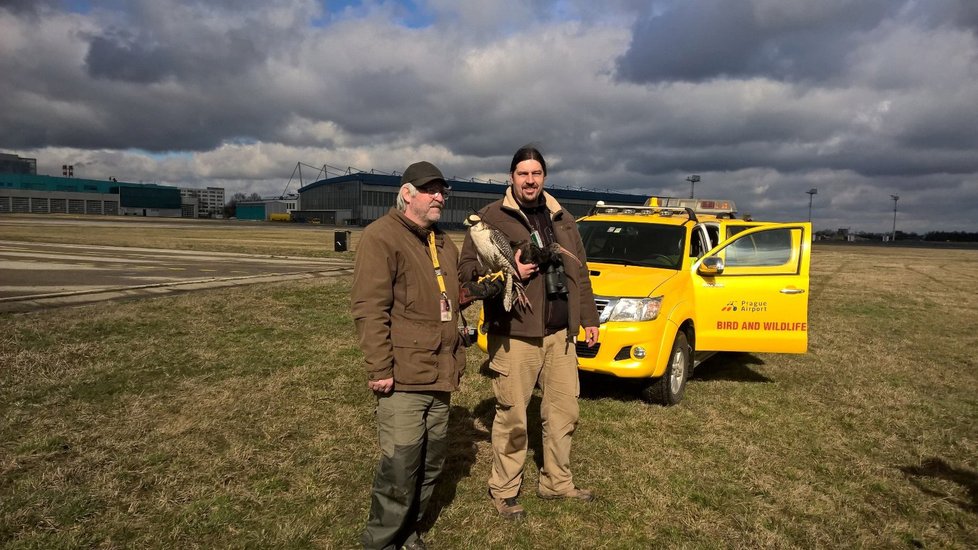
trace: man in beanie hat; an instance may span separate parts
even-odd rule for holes
[[[365,548],[426,548],[417,530],[444,464],[448,442],[450,392],[457,390],[466,361],[458,327],[459,318],[458,247],[437,226],[450,189],[438,168],[428,162],[416,162],[404,172],[394,208],[364,229],[356,257],[352,294],[352,310],[368,377],[367,387],[374,392],[377,401],[376,414],[381,457],[375,473],[369,517],[361,539]]]

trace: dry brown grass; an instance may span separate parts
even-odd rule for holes
[[[718,357],[698,369],[681,406],[667,409],[643,404],[629,388],[608,379],[586,378],[573,459],[576,480],[602,497],[594,505],[540,501],[532,496],[538,468],[530,460],[525,481],[528,520],[515,526],[495,517],[484,496],[490,458],[487,429],[493,416],[490,384],[479,372],[484,355],[472,351],[462,389],[452,400],[452,457],[435,499],[437,516],[426,538],[434,547],[605,548],[666,547],[972,547],[978,543],[978,382],[974,353],[978,340],[978,275],[966,269],[978,252],[816,246],[814,255],[810,353],[794,356],[744,354]],[[245,287],[0,318],[0,546],[15,548],[68,547],[355,547],[368,505],[370,480],[377,455],[370,394],[366,391],[348,308],[348,280]],[[531,456],[538,456],[539,429],[530,432]]]
[[[129,217],[106,217],[51,215],[19,215],[5,215],[0,226],[0,240],[154,248],[294,256],[331,257],[335,256],[352,258],[359,245],[362,228],[325,226],[274,222],[248,222],[225,220],[205,220]],[[335,231],[348,231],[348,252],[333,252]],[[460,247],[465,234],[461,232],[454,231],[449,233]]]

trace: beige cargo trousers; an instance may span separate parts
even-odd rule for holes
[[[520,491],[524,466],[528,448],[527,410],[535,387],[538,383],[543,393],[540,413],[542,424],[543,468],[539,474],[538,492],[544,496],[564,495],[574,490],[570,466],[571,440],[578,424],[579,412],[578,398],[580,389],[575,344],[567,341],[567,329],[541,338],[523,338],[488,334],[488,345],[491,370],[495,372],[492,385],[496,400],[495,415],[492,427],[493,462],[488,484],[493,497],[503,499],[517,496]]]

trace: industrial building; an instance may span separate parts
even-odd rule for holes
[[[36,175],[36,167],[37,161],[33,158],[21,157],[14,154],[0,153],[0,173],[25,174]]]
[[[225,189],[221,187],[191,188],[179,187],[182,199],[186,202],[196,202],[197,206],[197,217],[223,217],[224,213],[225,199]]]
[[[40,175],[36,175],[36,160],[8,154],[0,154],[0,213],[49,213],[178,217],[218,217],[223,215],[225,190],[219,187],[185,188],[147,184]],[[400,184],[400,176],[360,172],[319,180],[299,189],[298,195],[266,200],[237,202],[235,216],[240,219],[259,220],[283,219],[287,213],[292,221],[339,225],[364,226],[384,215],[394,204]],[[439,223],[446,228],[463,228],[463,222],[469,214],[500,198],[506,190],[506,185],[471,181],[449,180],[452,191]],[[569,189],[550,186],[545,189],[576,217],[584,215],[600,200],[615,204],[642,205],[648,196]],[[65,173],[70,174],[70,166],[65,166]]]
[[[179,188],[152,184],[144,184],[17,173],[0,173],[0,213],[127,215],[163,217],[197,217],[197,203],[182,203]]]
[[[364,226],[384,215],[395,204],[396,196],[401,184],[399,176],[360,172],[316,181],[299,189],[299,208],[291,213],[295,221],[317,221],[324,224]],[[502,197],[506,189],[506,185],[467,181],[449,180],[451,195],[442,214],[440,225],[447,228],[461,228],[464,220],[469,214]],[[545,190],[555,197],[561,205],[577,217],[587,214],[597,201],[601,200],[611,204],[643,205],[648,196],[641,195],[566,189],[548,186]]]
[[[297,195],[279,199],[266,199],[255,201],[240,201],[236,202],[235,215],[239,220],[257,220],[266,221],[274,219],[272,215],[280,215],[285,216],[284,220],[290,219],[288,215],[297,209],[298,201]]]

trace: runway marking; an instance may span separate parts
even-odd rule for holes
[[[97,267],[91,264],[81,264],[55,263],[31,261],[15,260],[4,260],[0,262],[0,270],[19,270],[42,271],[59,271],[82,270],[107,270],[110,268],[103,266]]]
[[[300,257],[126,247],[75,245],[58,243],[32,243],[0,240],[0,312],[26,312],[41,308],[73,306],[105,300],[125,300],[177,292],[195,291],[239,285],[325,277],[346,277],[352,274],[352,261],[348,259]]]
[[[232,286],[247,285],[258,283],[323,278],[345,277],[353,274],[352,267],[330,269],[326,271],[243,276],[230,278],[213,278],[189,281],[150,284],[132,287],[114,288],[45,294],[37,294],[28,296],[0,297],[0,312],[22,313],[44,308],[84,305],[99,301],[131,299],[175,292],[182,292]]]
[[[7,250],[0,250],[0,256],[8,257],[29,258],[65,260],[75,260],[88,263],[95,261],[99,261],[121,263],[148,263],[159,260],[152,260],[130,259],[106,256],[102,257],[91,255],[85,255],[63,254],[44,252],[14,252]]]
[[[31,286],[1,285],[0,292],[18,292],[28,288],[36,294],[61,293],[68,292],[91,291],[105,290],[113,287],[105,285],[29,285]]]

